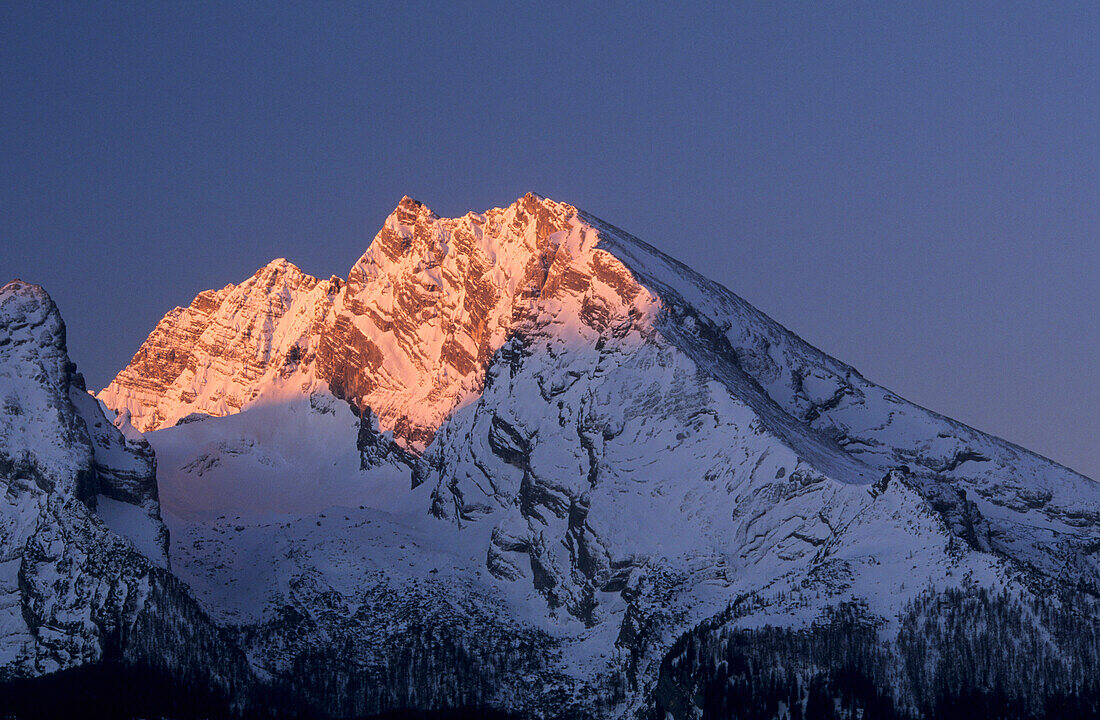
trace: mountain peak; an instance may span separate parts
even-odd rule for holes
[[[343,282],[338,279],[323,282],[306,274],[284,258],[276,258],[239,285],[200,294],[189,307],[168,313],[125,370],[99,395],[112,409],[129,411],[136,428],[145,431],[169,425],[194,412],[216,415],[232,414],[255,400],[270,380],[297,374],[306,382],[325,382],[334,393],[377,415],[381,425],[409,449],[422,450],[451,410],[481,387],[483,369],[517,325],[532,314],[547,286],[572,292],[587,269],[567,270],[573,256],[552,274],[559,241],[578,213],[574,207],[529,192],[508,206],[457,218],[440,218],[422,203],[405,195]]]
[[[385,222],[387,226],[394,224],[409,226],[413,226],[423,219],[431,219],[436,217],[435,213],[423,203],[405,194]]]
[[[376,413],[384,430],[393,430],[398,440],[414,451],[424,448],[436,429],[455,406],[480,388],[481,372],[520,318],[526,317],[544,285],[557,248],[549,238],[565,229],[576,212],[573,207],[528,194],[508,206],[454,218],[441,218],[407,195],[351,270],[340,309],[354,322],[335,321],[333,342],[324,342],[318,368],[335,392]],[[349,363],[360,366],[351,374],[337,369]],[[329,356],[329,348],[344,348]]]
[[[52,300],[47,292],[42,286],[15,278],[0,287],[0,299],[11,297],[17,297],[24,298],[40,302],[44,305],[53,305]]]
[[[270,269],[282,272],[291,271],[301,271],[298,267],[284,257],[280,257],[271,260],[266,264],[264,269]]]
[[[529,213],[535,213],[541,211],[558,216],[567,216],[577,214],[578,209],[570,204],[552,199],[535,192],[528,192],[518,199],[508,209],[519,209]]]
[[[0,337],[11,338],[16,346],[30,347],[47,346],[64,350],[66,336],[65,325],[55,304],[45,289],[38,285],[15,279],[0,287]],[[66,362],[57,366],[59,376],[71,372]]]
[[[315,283],[317,279],[305,273],[297,266],[285,258],[277,258],[272,260],[255,272],[249,282],[259,282],[269,291],[289,284],[295,287],[304,284],[310,284]],[[242,283],[241,287],[247,286],[248,282]]]

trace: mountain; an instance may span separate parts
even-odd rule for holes
[[[248,661],[249,686],[269,690],[266,708],[354,718],[389,711],[491,708],[534,717],[1087,717],[1098,711],[1100,491],[1095,482],[1035,454],[909,403],[804,342],[732,293],[626,233],[572,206],[529,194],[508,207],[446,220],[406,196],[344,279],[315,279],[285,260],[275,260],[241,284],[205,292],[163,318],[126,368],[98,396],[122,429],[152,446],[173,576],[192,593],[202,618]]]
[[[74,671],[91,667],[134,673],[171,674],[217,688],[229,698],[251,679],[239,650],[222,639],[222,632],[205,617],[184,585],[168,571],[168,532],[160,517],[155,457],[150,446],[138,433],[127,436],[111,424],[66,353],[65,326],[56,307],[43,288],[16,280],[0,288],[0,476],[5,491],[0,515],[0,682],[16,683],[22,694],[0,693],[0,706],[15,711],[33,697],[39,710],[54,701],[36,697],[34,688],[17,682],[49,674],[70,677]]]

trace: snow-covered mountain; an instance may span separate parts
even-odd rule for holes
[[[7,682],[90,666],[138,667],[200,678],[204,684],[227,692],[250,678],[238,649],[222,640],[221,631],[204,616],[183,584],[168,572],[168,534],[160,515],[154,454],[140,434],[126,436],[108,421],[100,404],[87,391],[65,348],[65,327],[54,303],[40,287],[15,280],[0,289],[0,477],[5,492],[0,507],[0,681]]]
[[[701,714],[783,717],[942,716],[963,697],[1035,709],[1057,704],[1063,714],[1097,708],[1100,491],[1095,482],[1035,454],[909,403],[808,345],[733,294],[626,233],[564,203],[529,194],[509,207],[447,220],[405,197],[344,280],[312,278],[285,260],[276,260],[239,285],[206,292],[165,316],[125,369],[98,396],[126,431],[152,445],[173,573],[189,587],[203,612],[247,658],[256,683],[317,711],[347,718],[402,708],[491,707],[543,717],[692,717]],[[1041,664],[1021,666],[1012,649]]]

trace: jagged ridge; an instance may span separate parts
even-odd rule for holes
[[[415,200],[404,198],[344,282],[336,278],[319,282],[283,259],[275,260],[242,284],[199,294],[188,308],[176,308],[164,317],[130,363],[98,397],[144,432],[172,425],[193,412],[222,416],[255,402],[279,378],[295,382],[295,393],[322,383],[363,410],[369,408],[404,447],[422,451],[447,413],[479,389],[487,362],[540,295],[556,249],[553,238],[576,213],[574,208],[530,195],[508,208],[443,220]]]

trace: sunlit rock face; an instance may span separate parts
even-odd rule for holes
[[[138,430],[147,431],[169,426],[196,412],[217,416],[232,414],[263,397],[271,398],[287,387],[296,392],[323,384],[364,411],[368,407],[399,443],[415,451],[423,450],[446,415],[480,389],[487,363],[515,326],[532,312],[555,262],[562,232],[577,213],[571,206],[528,195],[507,208],[443,220],[415,200],[404,198],[351,270],[346,283],[336,278],[321,282],[284,260],[275,260],[244,283],[199,294],[188,308],[177,308],[165,316],[128,365],[99,396],[107,406],[127,416]]]
[[[320,333],[343,284],[340,280],[318,281],[285,260],[279,259],[268,264],[243,283],[200,293],[187,308],[172,309],[159,323],[129,364],[99,396],[107,406],[125,415],[140,432],[170,426],[194,412],[218,416],[237,412],[261,395],[263,390],[286,380],[310,382],[309,361],[318,351]]]
[[[507,208],[443,220],[414,200],[404,198],[364,254],[351,269],[345,291],[336,305],[332,328],[323,340],[317,371],[338,393],[370,408],[401,443],[413,450],[422,451],[449,412],[481,390],[486,364],[541,295],[566,222],[575,215],[575,208],[529,195]]]

